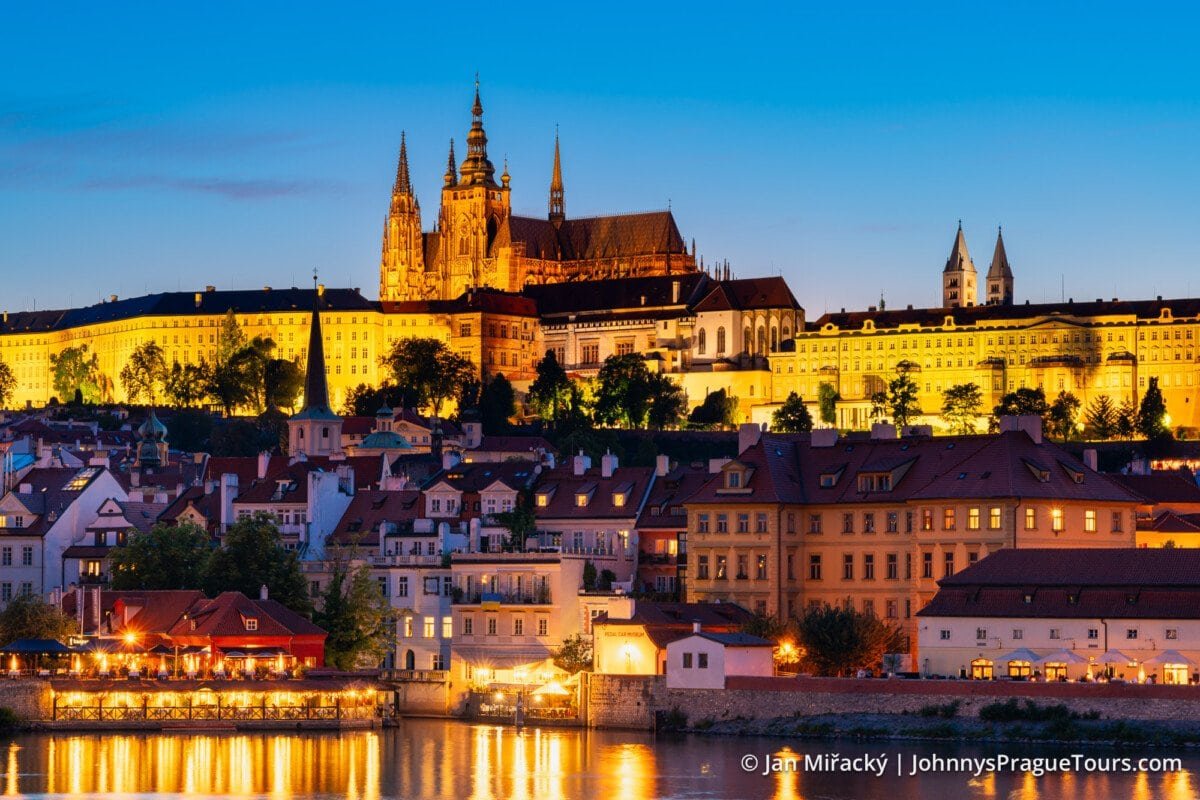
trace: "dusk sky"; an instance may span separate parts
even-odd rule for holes
[[[831,4],[781,11],[753,4],[702,5],[561,3],[518,11],[515,4],[311,4],[148,4],[16,4],[6,7],[0,59],[0,265],[4,310],[63,307],[162,290],[301,285],[319,268],[324,282],[377,296],[380,239],[401,131],[407,131],[414,183],[427,229],[433,225],[450,136],[464,149],[474,72],[480,72],[490,155],[498,170],[507,154],[516,212],[544,216],[556,123],[561,131],[568,217],[672,207],[686,239],[694,238],[707,262],[728,258],[739,276],[783,274],[811,319],[841,307],[932,305],[940,300],[940,274],[960,217],[978,270],[985,272],[1000,223],[1016,277],[1016,302],[1087,298],[1200,295],[1200,88],[1194,8],[1125,14],[1117,4],[877,4]]]

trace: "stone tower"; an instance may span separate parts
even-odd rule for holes
[[[997,239],[993,256],[986,278],[986,301],[988,305],[1012,305],[1014,301],[1014,276],[1008,261],[1002,235],[1002,230],[998,229]]]
[[[320,321],[320,309],[324,288],[314,279],[314,303],[311,320],[304,388],[304,407],[288,420],[289,436],[289,452],[291,456],[331,456],[341,453],[342,418],[333,412],[329,404],[326,372]]]
[[[947,261],[943,273],[943,307],[969,307],[977,304],[977,272],[970,257],[960,221],[950,256]]]
[[[467,137],[467,153],[455,176],[452,155],[442,193],[438,230],[441,255],[439,259],[436,292],[435,296],[442,298],[456,298],[469,288],[496,285],[494,264],[489,248],[498,230],[510,214],[510,191],[506,172],[503,186],[496,183],[494,166],[488,157],[478,79],[476,80],[471,127]]]
[[[398,301],[423,294],[425,272],[420,207],[412,188],[404,133],[402,133],[396,176],[391,197],[389,212],[384,224],[380,278],[380,299],[384,301]]]

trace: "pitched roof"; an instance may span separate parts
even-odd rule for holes
[[[0,527],[0,535],[43,536],[63,514],[79,497],[105,470],[99,467],[86,467],[82,469],[70,468],[35,468],[26,473],[9,494],[37,518],[28,527],[18,528]],[[28,488],[28,492],[20,490]]]
[[[679,465],[662,477],[656,479],[636,523],[638,530],[653,530],[657,529],[680,530],[687,528],[687,514],[683,503],[697,492],[709,480],[710,475],[704,465]]]
[[[763,277],[761,278],[735,279],[717,281],[705,297],[696,304],[693,310],[697,312],[708,311],[765,309],[770,308],[784,308],[799,309],[800,307],[786,281],[781,277]]]
[[[997,239],[992,260],[987,275],[988,280],[1001,279],[1009,279],[1013,278],[1013,273],[1008,261],[1002,235],[1002,231],[998,230]]]
[[[382,522],[402,524],[422,517],[424,513],[423,494],[417,490],[390,491],[364,490],[356,493],[329,537],[329,543],[340,545],[360,545],[366,547],[374,547],[379,545]]]
[[[691,603],[636,600],[633,613],[629,619],[610,619],[606,612],[597,617],[594,624],[605,625],[640,625],[664,627],[678,627],[690,631],[694,623],[699,622],[703,628],[710,628],[714,631],[732,631],[740,628],[755,617],[752,613],[736,603],[720,602],[703,602]]]
[[[944,272],[951,272],[961,270],[974,271],[975,267],[970,257],[965,240],[965,236],[960,222],[949,258],[947,260]]]
[[[187,610],[188,619],[177,619],[167,631],[168,635],[176,636],[225,637],[249,635],[256,637],[287,636],[325,633],[322,629],[274,601],[254,600],[239,592],[227,591],[220,594],[212,600],[200,599]],[[257,619],[257,629],[251,633],[247,631],[245,621],[250,618]],[[142,618],[140,614],[129,623],[133,626]]]
[[[610,279],[529,285],[524,288],[523,294],[536,302],[538,312],[542,317],[570,314],[611,314],[615,310],[659,309],[674,307],[683,311],[701,299],[712,280],[702,272],[689,272],[676,275]],[[675,294],[675,283],[679,286],[677,300]]]
[[[587,469],[583,475],[574,475],[571,464],[543,472],[537,487],[537,495],[547,494],[548,502],[543,506],[534,505],[535,515],[540,522],[563,519],[614,518],[628,518],[636,515],[653,475],[653,469],[641,467],[619,467],[611,477],[604,478],[600,468]],[[589,497],[585,506],[577,505],[576,494],[585,494]],[[625,498],[623,505],[616,505],[613,496],[617,494],[623,494]]]
[[[1200,488],[1193,479],[1178,472],[1159,471],[1146,475],[1134,475],[1112,474],[1110,478],[1147,502],[1153,504],[1200,504]]]
[[[1200,613],[1200,550],[1184,548],[1063,549],[1002,549],[962,571],[939,581],[939,591],[918,616],[1038,617],[1043,618],[1139,618],[1196,619]]]

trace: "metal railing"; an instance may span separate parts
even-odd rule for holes
[[[215,705],[165,706],[106,706],[100,705],[60,706],[56,703],[53,710],[53,721],[95,721],[99,722],[217,720],[232,721],[279,721],[372,719],[380,715],[375,705],[322,706],[300,705],[263,705],[241,706]]]

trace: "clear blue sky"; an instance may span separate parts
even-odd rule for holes
[[[729,258],[741,276],[783,273],[810,314],[874,304],[882,291],[890,306],[934,304],[957,219],[962,219],[978,269],[988,266],[997,224],[1003,224],[1019,300],[1057,300],[1061,290],[1077,298],[1200,294],[1200,84],[1195,9],[1075,3],[823,4],[782,10],[760,4],[557,4],[542,6],[441,4],[165,3],[14,4],[5,8],[0,55],[0,305],[10,310],[87,304],[115,292],[300,285],[319,266],[326,282],[377,294],[378,248],[400,133],[407,129],[414,181],[428,228],[434,220],[449,136],[464,141],[474,72],[480,71],[491,157],[498,164],[508,154],[516,211],[544,215],[555,123],[561,126],[568,216],[673,207],[683,232],[709,261]]]

